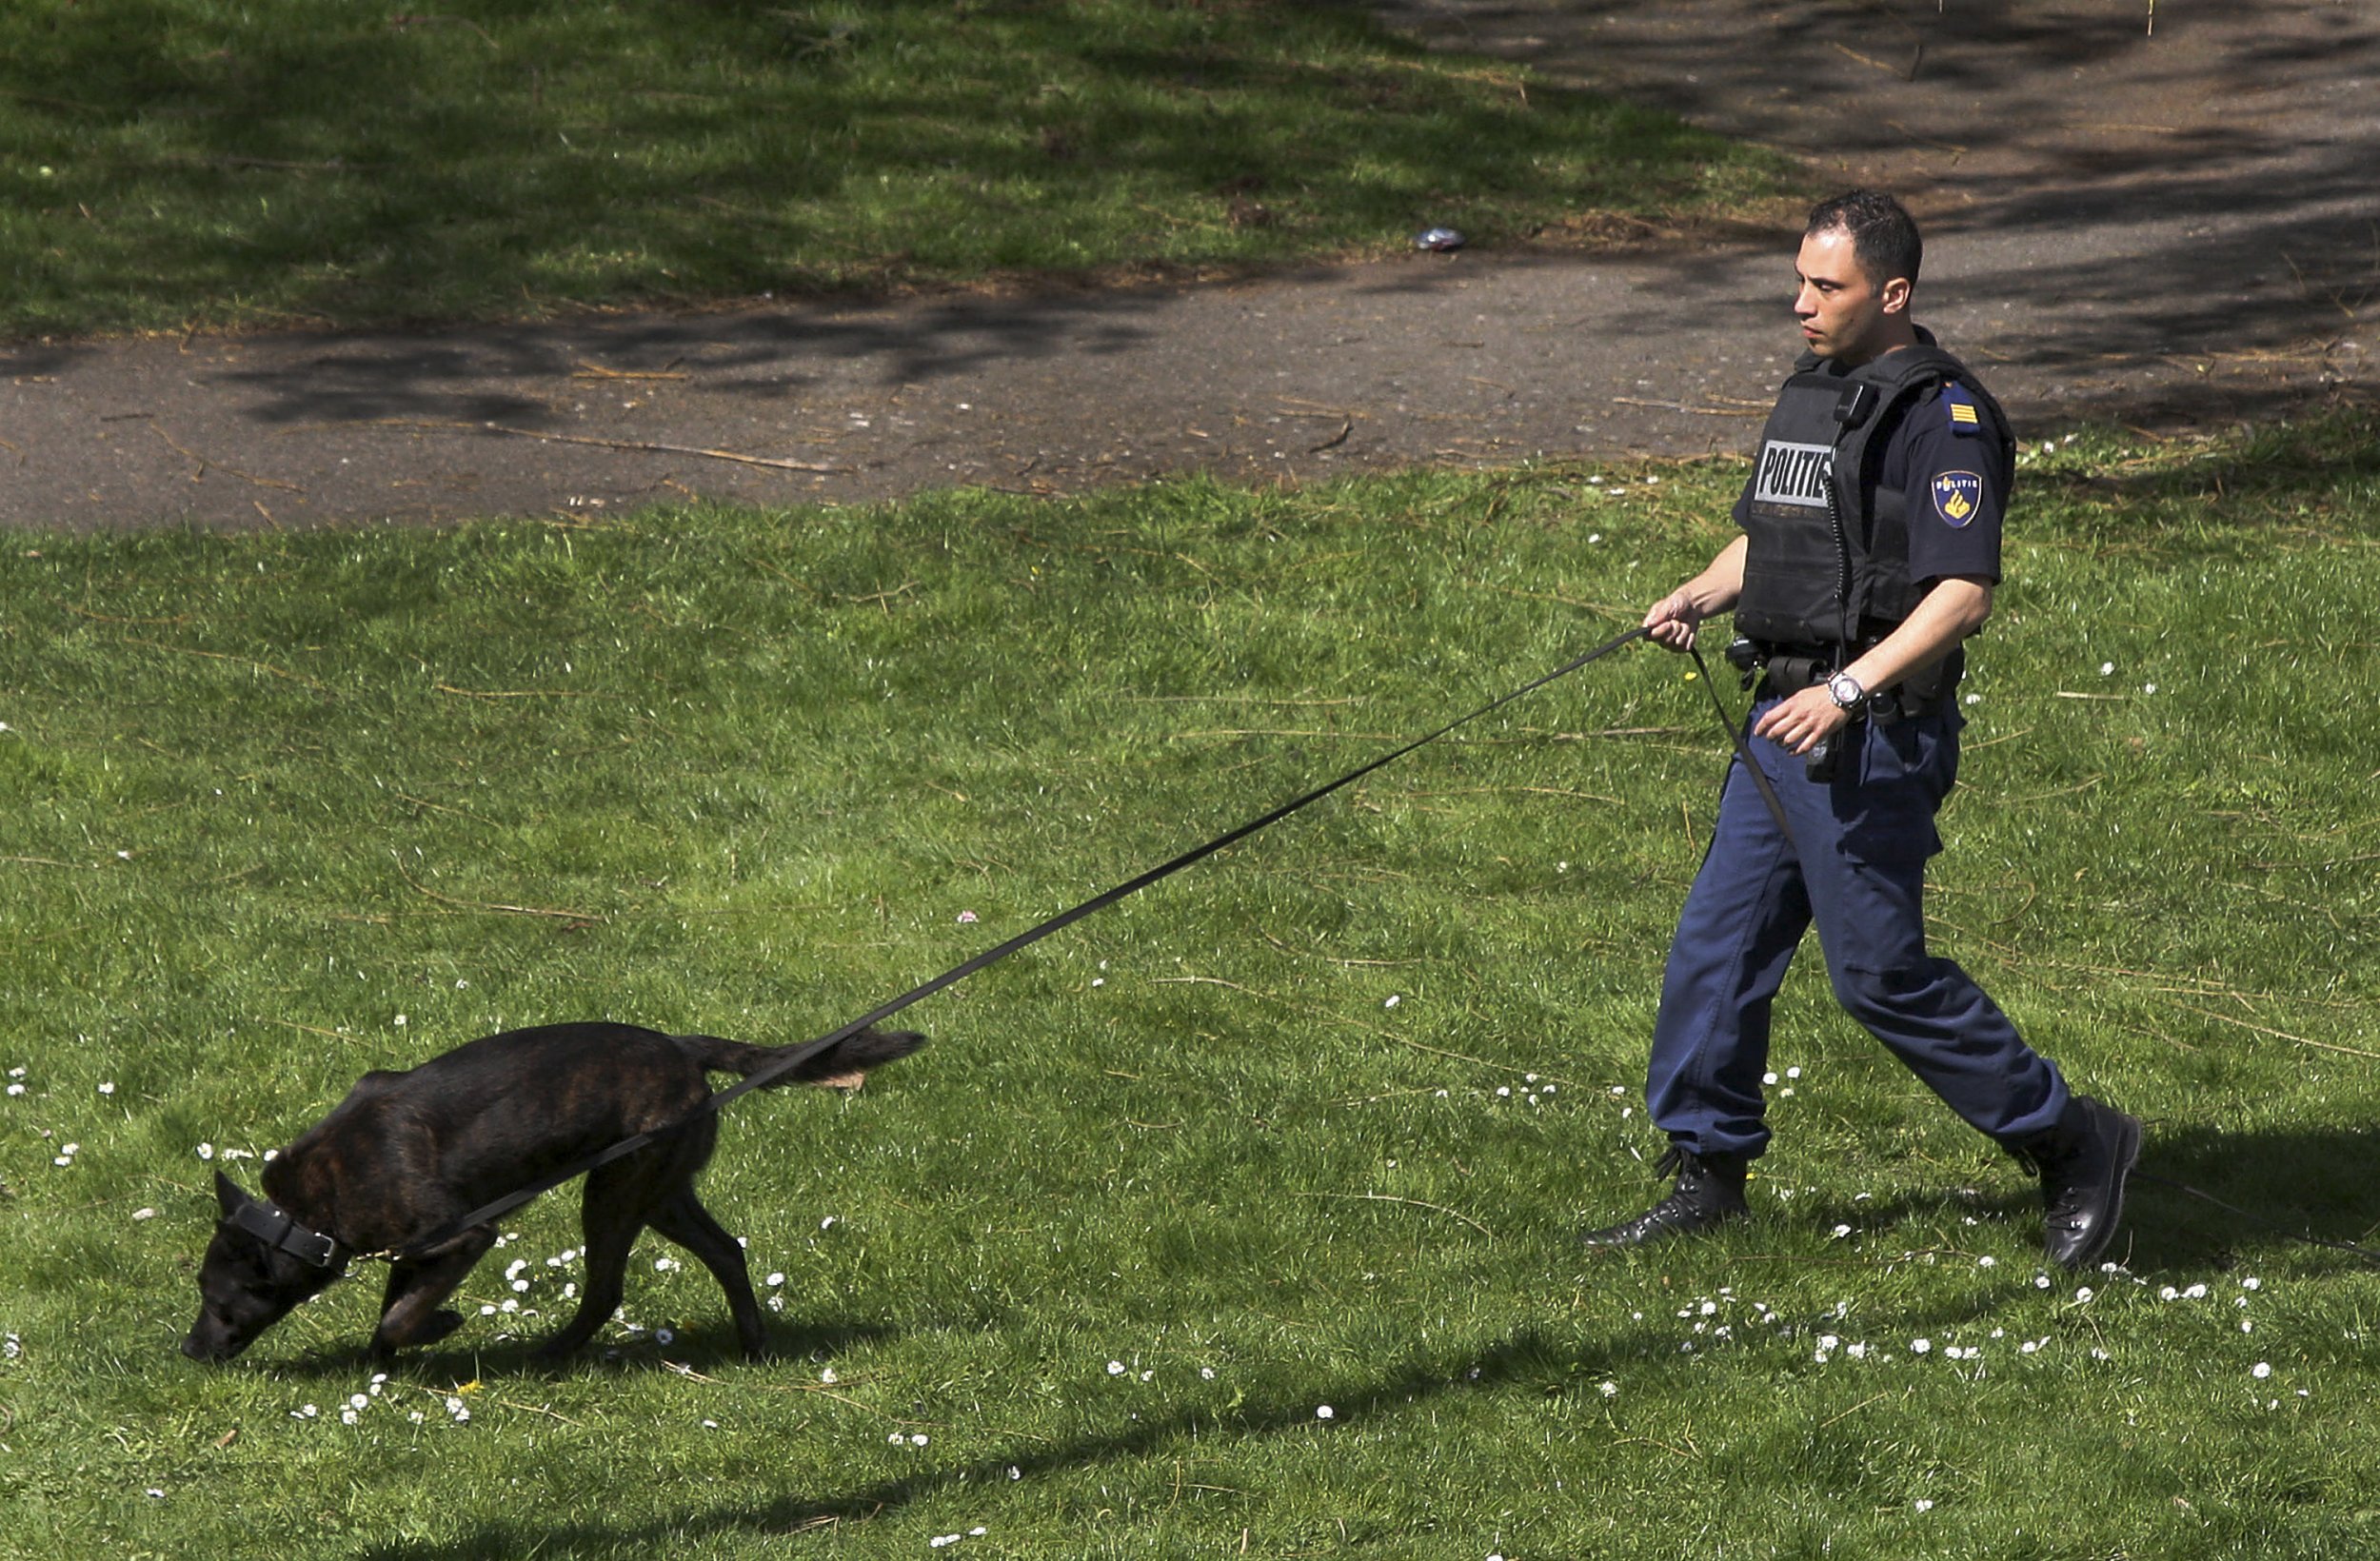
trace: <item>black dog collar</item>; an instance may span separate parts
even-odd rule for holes
[[[262,1200],[251,1200],[241,1203],[228,1217],[233,1225],[264,1241],[270,1248],[290,1254],[321,1270],[336,1267],[339,1244],[334,1237],[309,1229],[277,1207]]]

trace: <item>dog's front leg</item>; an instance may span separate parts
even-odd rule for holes
[[[555,1360],[566,1355],[591,1339],[618,1310],[624,1298],[625,1272],[631,1249],[645,1221],[644,1181],[652,1150],[597,1169],[587,1176],[583,1195],[582,1220],[585,1285],[577,1313],[565,1326],[538,1346],[532,1354],[541,1360]]]
[[[391,1269],[383,1302],[383,1314],[370,1342],[373,1354],[386,1357],[401,1347],[429,1345],[452,1333],[464,1320],[459,1312],[440,1307],[493,1242],[496,1234],[491,1228],[472,1231],[443,1252],[422,1262],[398,1260]]]

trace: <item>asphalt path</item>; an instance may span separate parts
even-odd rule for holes
[[[433,331],[23,343],[0,350],[0,524],[55,529],[359,524],[607,509],[698,496],[758,503],[873,501],[957,484],[1051,493],[1189,470],[1283,481],[1417,463],[1501,464],[1531,458],[1667,456],[1744,449],[1797,341],[1787,308],[1794,231],[1790,225],[1727,233],[1649,231],[1626,249],[1590,254],[1456,252],[1199,285],[942,294],[859,306],[763,301],[740,310]],[[1432,43],[1526,61],[1554,77],[1614,90],[1806,159],[1821,183],[1894,188],[1919,211],[1930,240],[1917,317],[1983,371],[2025,428],[2045,433],[2093,421],[2173,434],[2369,396],[2380,279],[2380,16],[2369,0],[2224,0],[1770,4],[1704,0],[1613,9],[1533,0],[1385,0],[1372,9]]]

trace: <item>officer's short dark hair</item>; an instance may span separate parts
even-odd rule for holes
[[[1895,278],[1905,278],[1914,286],[1918,278],[1923,247],[1914,219],[1892,194],[1857,188],[1820,203],[1812,208],[1804,236],[1841,230],[1853,239],[1854,256],[1871,282],[1878,285]]]

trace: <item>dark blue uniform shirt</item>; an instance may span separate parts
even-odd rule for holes
[[[1914,403],[1885,436],[1878,485],[1904,493],[1910,551],[1909,579],[1920,587],[1949,576],[1979,578],[1996,583],[2000,578],[2000,545],[2005,494],[1999,491],[1998,474],[2003,464],[2001,440],[1968,391],[1947,384],[1934,397]],[[1748,522],[1754,484],[1749,480],[1733,511],[1739,526]]]
[[[1996,583],[2000,577],[2000,543],[2005,495],[1997,490],[2003,457],[1999,436],[1964,388],[1950,384],[1932,400],[1914,406],[1888,444],[1879,474],[1880,485],[1904,492],[1910,549],[1910,579],[1920,585],[1950,576],[1977,577]]]

